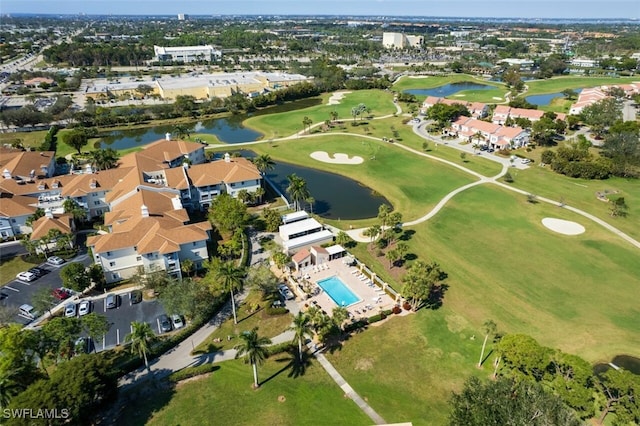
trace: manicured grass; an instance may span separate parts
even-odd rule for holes
[[[344,343],[343,347],[327,357],[355,390],[389,423],[411,422],[415,425],[445,425],[449,411],[448,401],[453,391],[460,391],[466,378],[471,375],[489,376],[493,358],[489,358],[482,370],[476,368],[483,338],[465,318],[445,306],[437,311],[423,310],[409,316],[393,317],[379,326],[371,326],[364,332],[353,336]]]
[[[326,105],[331,94],[326,94],[322,96],[323,101],[322,105],[281,113],[258,116],[247,119],[243,124],[247,127],[253,128],[264,134],[265,139],[284,137],[294,134],[303,130],[302,120],[305,116],[311,119],[314,125],[331,119],[330,112],[338,111],[338,119],[346,122],[352,120],[351,108],[362,103],[371,109],[371,115],[377,117],[395,113],[396,109],[392,101],[392,93],[380,90],[363,90],[350,93],[345,95],[338,105]]]
[[[260,300],[260,295],[256,292],[251,292],[238,308],[236,304],[237,310],[238,324],[234,324],[232,316],[228,319],[217,329],[202,343],[195,348],[194,353],[206,353],[233,348],[238,342],[237,336],[244,331],[249,331],[258,326],[260,336],[271,338],[276,336],[285,331],[291,325],[292,317],[290,314],[278,315],[268,315],[265,310],[269,303]],[[261,306],[258,311],[251,311],[257,305]],[[221,339],[221,342],[215,342],[214,339]],[[232,340],[228,340],[228,336],[233,336]]]
[[[468,190],[458,195],[431,221],[412,227],[416,232],[408,243],[410,252],[418,254],[418,258],[437,261],[449,275],[449,288],[443,303],[478,327],[488,318],[494,319],[502,331],[527,333],[546,345],[579,355],[590,361],[607,361],[617,354],[637,354],[639,349],[637,290],[640,283],[640,266],[637,249],[589,220],[563,209],[543,203],[528,204],[526,197],[493,186],[483,185]],[[554,217],[575,221],[586,227],[586,234],[571,237],[551,232],[540,223],[543,217]]]
[[[284,161],[340,174],[359,181],[387,198],[398,212],[403,213],[403,220],[412,220],[425,214],[445,195],[451,190],[476,180],[463,172],[429,159],[417,156],[391,144],[355,136],[335,135],[318,136],[279,142],[273,145],[265,144],[254,145],[249,147],[260,154],[267,153],[276,161]],[[318,162],[309,156],[313,151],[322,150],[331,153],[345,153],[351,156],[362,156],[365,160],[361,165],[343,165]],[[343,221],[342,226],[365,226],[360,222],[350,220],[348,224]],[[373,154],[376,158],[371,160]]]
[[[412,89],[426,89],[433,88],[451,83],[464,82],[482,84],[495,87],[495,89],[487,90],[469,90],[458,92],[446,98],[472,102],[497,103],[504,102],[507,90],[503,84],[495,82],[490,82],[486,80],[477,78],[473,76],[464,74],[454,74],[446,76],[432,76],[417,78],[404,77],[394,84],[393,89],[400,92]],[[417,96],[421,101],[427,96]]]
[[[43,131],[23,132],[0,133],[0,144],[11,144],[15,141],[18,141],[22,143],[24,147],[32,147],[37,149],[44,140],[44,139],[48,131],[41,130]]]
[[[37,265],[30,263],[24,261],[21,256],[16,256],[6,260],[0,260],[0,276],[1,278],[0,283],[5,284],[14,279],[17,274],[21,272],[25,271]]]
[[[279,354],[272,357],[257,370],[262,381],[268,380],[257,390],[252,389],[253,378],[251,366],[240,360],[224,362],[209,376],[178,385],[176,390],[165,389],[145,398],[137,398],[136,402],[128,405],[118,420],[118,424],[129,425],[204,425],[209,424],[246,425],[370,425],[371,421],[352,400],[344,397],[342,391],[314,359],[304,375],[289,377],[290,369],[283,370],[288,363],[287,354]]]
[[[638,190],[640,183],[637,179],[611,178],[604,180],[590,180],[571,178],[556,173],[545,167],[535,165],[526,170],[510,171],[515,181],[512,185],[538,195],[559,201],[562,197],[566,204],[588,212],[606,221],[636,239],[640,239],[640,227],[637,226],[640,215],[640,194]],[[623,196],[629,208],[627,218],[613,218],[610,214],[610,205],[596,198],[596,192],[602,192],[606,190],[619,192],[615,196]],[[536,158],[533,154],[539,155],[543,150],[537,149],[530,153],[523,154],[532,158]],[[536,163],[540,164],[538,158]]]
[[[560,92],[565,89],[570,89],[587,88],[610,84],[628,84],[639,79],[636,77],[587,77],[565,76],[561,76],[543,80],[532,80],[526,82],[528,89],[524,96],[549,93]]]

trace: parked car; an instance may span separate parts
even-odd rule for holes
[[[26,304],[24,304],[19,307],[19,315],[30,320],[31,320],[35,319],[38,315],[33,306]]]
[[[172,326],[168,316],[164,314],[163,314],[158,317],[158,322],[160,326],[161,332],[168,332],[172,330]]]
[[[56,299],[60,300],[64,300],[70,297],[72,295],[71,294],[67,289],[63,288],[57,288],[52,290],[52,294]]]
[[[115,294],[111,293],[106,296],[105,303],[105,305],[107,309],[112,309],[117,307],[118,303],[118,296]]]
[[[57,256],[52,256],[47,259],[47,263],[54,265],[60,265],[64,263],[65,261],[65,260]]]
[[[78,306],[78,314],[79,316],[83,316],[91,312],[91,301],[87,300],[83,300]]]
[[[296,298],[286,285],[282,284],[281,283],[278,287],[279,292],[283,298],[287,300],[292,300]]]
[[[130,300],[131,304],[136,304],[141,302],[142,300],[142,294],[141,290],[132,290],[130,294]]]
[[[41,268],[35,267],[30,269],[27,271],[33,274],[38,278],[46,274],[47,271]]]
[[[26,271],[25,272],[21,272],[16,275],[16,278],[22,281],[29,282],[34,281],[37,277],[34,273]]]
[[[76,305],[75,303],[70,303],[66,305],[65,306],[65,312],[64,310],[65,317],[75,317],[77,312]]]
[[[176,314],[172,314],[174,315],[171,315],[171,320],[173,328],[173,329],[177,329],[176,330],[181,328],[184,327],[184,322],[181,316]]]
[[[531,163],[531,160],[527,158],[522,158],[521,161],[522,164],[527,164]]]

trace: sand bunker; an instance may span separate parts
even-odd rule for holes
[[[554,218],[542,218],[542,224],[549,229],[555,232],[560,233],[566,235],[577,235],[581,234],[585,232],[585,227],[575,222]]]
[[[345,95],[351,93],[350,91],[342,91],[340,92],[334,92],[329,99],[327,103],[327,105],[335,105],[340,104],[340,102]]]
[[[310,157],[318,161],[327,163],[342,164],[360,164],[364,162],[363,157],[356,156],[349,158],[349,155],[342,153],[335,153],[332,158],[327,152],[321,151],[317,151],[310,154]]]

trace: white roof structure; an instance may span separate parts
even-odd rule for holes
[[[340,245],[336,244],[325,248],[330,256],[331,255],[332,255],[347,251]]]
[[[306,211],[300,210],[302,211],[297,211],[292,213],[286,214],[282,216],[282,220],[284,224],[288,224],[291,223],[305,219],[309,217],[308,213]]]
[[[298,221],[288,224],[279,226],[279,234],[283,241],[289,240],[293,236],[305,233],[309,233],[314,230],[322,229],[322,225],[314,218],[309,218],[302,220]]]
[[[298,248],[308,246],[308,245],[319,244],[333,240],[333,234],[328,230],[322,230],[322,231],[309,234],[299,237],[284,241],[283,242],[284,248],[288,251],[294,250]]]

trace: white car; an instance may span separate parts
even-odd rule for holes
[[[78,314],[79,316],[83,316],[91,312],[91,302],[88,300],[83,300],[78,306]]]
[[[60,265],[64,263],[65,261],[65,260],[57,256],[52,256],[47,259],[47,263],[54,265]]]
[[[184,323],[181,316],[176,314],[172,314],[174,315],[171,315],[171,320],[173,327],[174,330],[177,329],[184,327]]]
[[[22,281],[30,282],[36,279],[37,277],[34,273],[30,272],[21,272],[16,275],[16,278]]]
[[[530,159],[526,158],[522,158],[521,161],[522,164],[528,164],[532,161]]]
[[[65,306],[65,312],[64,310],[65,317],[75,317],[76,315],[76,304],[74,303],[70,303],[66,305]]]

